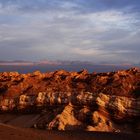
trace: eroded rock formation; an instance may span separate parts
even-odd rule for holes
[[[36,114],[38,115],[33,122],[31,126],[35,128],[47,129],[66,130],[75,130],[98,131],[123,132],[140,132],[140,90],[140,73],[139,69],[134,68],[127,70],[122,70],[117,72],[101,73],[94,73],[90,74],[85,70],[78,72],[67,72],[62,70],[43,74],[38,71],[33,73],[25,74],[20,74],[16,72],[5,73],[0,73],[0,111],[3,115],[4,113],[25,114]]]

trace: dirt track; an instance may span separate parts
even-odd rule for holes
[[[64,131],[44,131],[29,129],[27,128],[25,129],[12,126],[3,124],[0,124],[0,140],[82,140],[102,140],[138,140],[140,137],[140,135],[138,134],[123,134],[113,133],[95,132],[84,132]]]

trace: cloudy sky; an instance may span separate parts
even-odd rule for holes
[[[126,61],[135,63],[140,62],[140,0],[0,0],[0,60],[33,60],[33,61],[45,59],[54,60],[77,60],[97,62],[104,61],[111,62],[115,62]]]

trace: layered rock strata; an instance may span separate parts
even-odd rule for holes
[[[38,114],[31,127],[45,129],[68,130],[75,130],[98,131],[121,132],[140,132],[140,120],[139,122],[140,114],[140,73],[139,69],[133,68],[133,69],[117,71],[118,72],[100,73],[93,73],[89,74],[86,70],[79,72],[67,72],[62,70],[54,72],[46,73],[41,73],[38,71],[30,74],[20,74],[16,72],[5,73],[0,73],[0,110],[1,114],[7,113],[20,114],[20,115],[25,114]]]

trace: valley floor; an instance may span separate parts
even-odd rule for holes
[[[80,139],[85,140],[119,140],[138,140],[140,137],[140,135],[138,134],[126,134],[116,133],[98,132],[81,132],[83,133],[76,131],[50,131],[38,130],[34,130],[30,128],[21,128],[13,126],[0,123],[0,140],[82,140]]]

